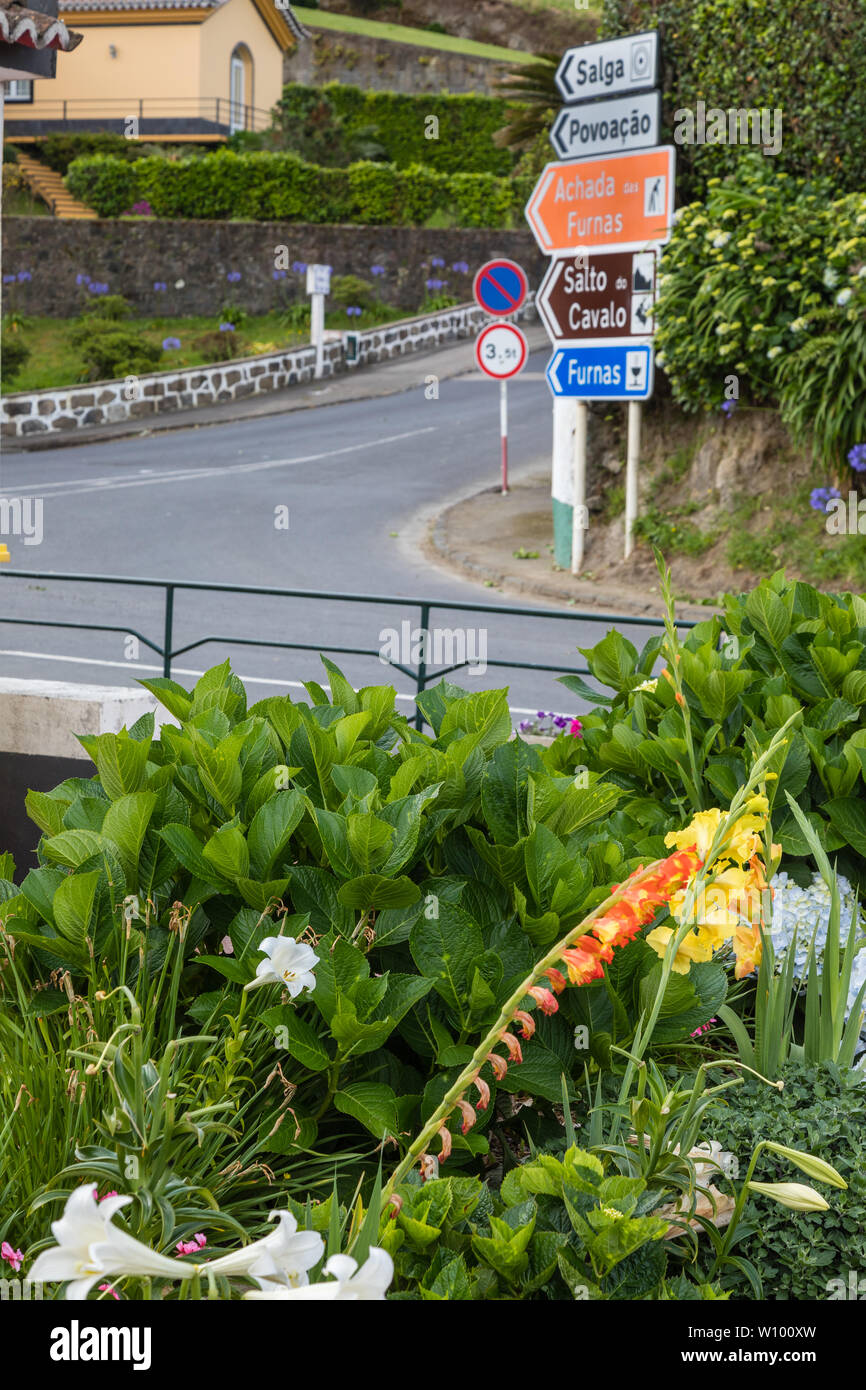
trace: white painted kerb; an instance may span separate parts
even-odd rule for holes
[[[55,681],[0,678],[0,752],[90,761],[88,755],[74,735],[82,734],[118,733],[124,726],[129,727],[146,713],[156,711],[156,726],[173,721],[148,692],[122,687],[106,687]]]

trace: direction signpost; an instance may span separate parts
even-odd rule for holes
[[[549,134],[559,161],[546,165],[527,204],[526,216],[540,248],[553,258],[538,295],[537,306],[555,350],[546,374],[554,397],[554,507],[557,559],[563,564],[567,547],[559,544],[558,521],[570,496],[572,573],[579,574],[584,549],[587,406],[593,400],[628,402],[625,555],[630,555],[636,514],[641,402],[652,395],[654,379],[653,332],[660,248],[669,240],[673,226],[676,147],[660,145],[659,43],[657,30],[568,50],[559,64],[555,80],[565,103]]]
[[[501,321],[487,325],[481,332],[475,344],[476,363],[485,375],[500,382],[500,416],[502,495],[508,493],[508,404],[507,381],[522,371],[528,358],[528,343],[522,331],[513,323]],[[497,319],[515,313],[524,303],[529,290],[528,279],[521,266],[508,260],[498,259],[483,265],[476,275],[473,288],[476,301],[485,312]]]

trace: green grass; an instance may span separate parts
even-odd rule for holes
[[[3,216],[53,216],[52,212],[46,203],[26,189],[14,189],[10,191],[5,191],[3,197]]]
[[[466,56],[512,64],[531,61],[533,55],[506,48],[397,24],[370,20],[298,6],[294,6],[294,11],[302,23],[312,29],[322,29],[391,41],[444,52],[458,53]],[[564,8],[563,3],[554,8]]]
[[[580,7],[575,4],[575,0],[511,0],[511,3],[520,8],[536,12],[542,11],[553,11],[570,14],[578,18],[590,18],[598,20],[600,16],[600,9],[596,6]]]
[[[31,350],[30,359],[15,379],[3,383],[4,392],[18,392],[60,387],[80,383],[80,359],[69,341],[70,328],[79,320],[62,320],[41,317],[27,319],[22,331],[25,341]],[[201,340],[210,336],[218,329],[220,318],[212,316],[129,319],[124,323],[148,341],[159,344],[167,337],[177,337],[182,345],[180,350],[167,351],[155,370],[169,370],[213,363],[213,354],[202,348]],[[308,341],[308,332],[288,330],[279,311],[265,315],[248,317],[239,328],[240,356],[245,357],[301,345]],[[365,311],[361,317],[348,318],[343,310],[335,310],[327,315],[326,327],[330,329],[368,328],[404,317],[402,312],[383,305],[379,311]]]

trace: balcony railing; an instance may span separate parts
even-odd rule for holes
[[[271,114],[268,110],[234,102],[228,97],[196,98],[160,97],[118,98],[39,98],[32,103],[7,103],[6,116],[10,134],[44,134],[56,130],[114,130],[122,134],[130,134],[130,122],[135,122],[132,131],[140,137],[162,134],[202,134],[223,138],[237,130],[262,131],[271,126]]]

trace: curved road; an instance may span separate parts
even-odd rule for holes
[[[430,566],[417,545],[425,523],[447,499],[499,481],[498,390],[471,372],[441,383],[439,400],[427,400],[423,384],[401,394],[200,428],[32,453],[3,454],[2,495],[44,498],[44,540],[38,547],[10,539],[14,569],[136,576],[531,606]],[[417,610],[187,592],[177,594],[174,649],[209,634],[312,644],[317,650],[343,646],[379,650],[384,629],[419,622]],[[161,671],[160,658],[117,633],[81,632],[0,623],[0,675],[121,685]],[[0,616],[116,625],[162,642],[162,596],[154,590],[76,583],[44,583],[0,577]],[[487,660],[547,662],[558,669],[583,664],[575,649],[598,641],[605,629],[577,620],[436,612],[430,627],[470,627],[469,642],[487,643]],[[325,678],[316,653],[216,644],[177,658],[172,675],[189,686],[201,670],[228,655],[256,699],[304,680]],[[511,384],[511,457],[517,473],[549,460],[552,428],[550,394],[542,375],[546,355],[537,354],[524,377]],[[489,670],[451,677],[471,689],[509,685],[514,712],[575,706],[552,674]],[[394,682],[407,697],[412,685],[374,658],[334,657],[356,684]],[[419,359],[418,378],[422,383],[430,359]],[[631,630],[639,644],[649,632]]]

